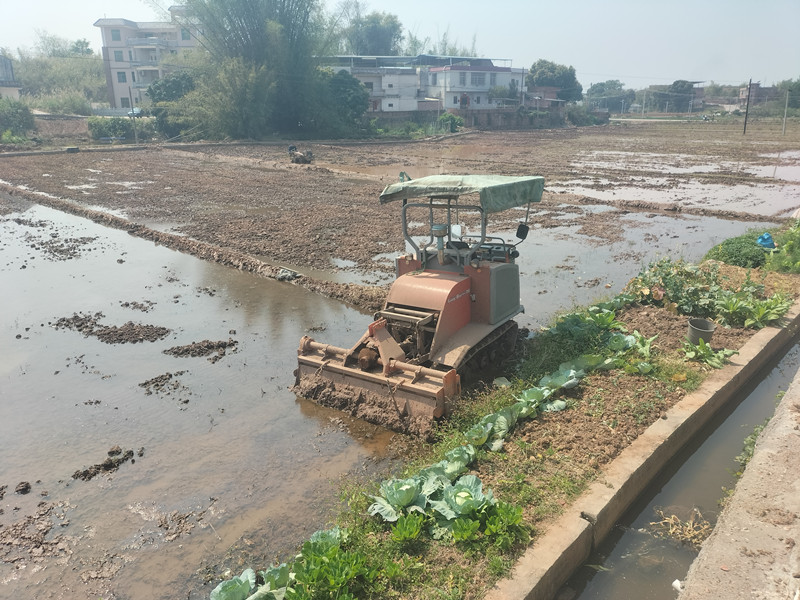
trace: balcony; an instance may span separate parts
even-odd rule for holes
[[[175,47],[177,46],[177,42],[154,37],[148,37],[146,38],[128,38],[126,41],[127,46],[132,47],[151,47],[164,48]]]

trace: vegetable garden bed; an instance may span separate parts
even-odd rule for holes
[[[700,267],[666,260],[653,265],[629,283],[623,295],[564,317],[526,343],[515,377],[464,397],[439,432],[439,442],[431,447],[419,445],[411,466],[380,484],[349,482],[343,487],[343,511],[334,528],[315,534],[292,563],[257,572],[249,571],[215,588],[211,600],[268,598],[479,598],[512,567],[515,561],[621,451],[751,338],[757,328],[778,323],[800,290],[800,277],[752,270],[711,262]],[[692,345],[685,342],[688,316],[708,317],[719,323],[711,344]]]

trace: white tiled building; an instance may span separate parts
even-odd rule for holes
[[[427,78],[427,95],[440,99],[443,109],[471,109],[475,110],[492,108],[497,104],[489,96],[489,89],[500,86],[507,88],[513,81],[519,94],[523,88],[526,69],[514,69],[509,66],[495,66],[491,59],[467,59],[460,61],[455,61],[447,65],[426,67],[421,73],[421,79]]]
[[[498,86],[508,87],[513,80],[518,90],[524,85],[525,69],[514,69],[509,66],[496,66],[491,59],[422,55],[414,57],[372,57],[350,56],[329,57],[321,61],[335,70],[344,69],[363,83],[370,92],[370,112],[401,112],[421,110],[474,109],[492,109],[500,104],[489,100],[489,89]]]
[[[170,22],[136,22],[121,18],[105,18],[97,20],[93,25],[101,29],[103,43],[102,50],[108,90],[109,101],[112,108],[130,108],[141,103],[144,98],[147,87],[154,81],[163,77],[166,73],[162,60],[171,54],[176,54],[179,50],[196,46],[200,32],[196,26],[190,25],[185,17],[186,11],[184,6],[171,6],[169,10],[171,17]]]

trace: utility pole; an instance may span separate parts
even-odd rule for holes
[[[131,109],[131,117],[133,122],[133,126],[135,145],[138,145],[138,137],[136,121],[136,113],[135,109],[133,105],[133,101],[131,88],[129,85],[129,94]]]
[[[784,114],[782,131],[782,135],[785,135],[786,127],[786,122],[788,109],[789,91],[787,89],[786,94],[785,109]]]
[[[743,131],[743,135],[747,134],[746,133],[747,123],[749,111],[750,98],[751,94],[752,79],[750,79],[748,85],[748,91],[746,103],[746,109],[744,123]]]

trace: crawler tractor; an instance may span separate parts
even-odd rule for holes
[[[316,342],[307,335],[300,340],[295,390],[318,403],[349,411],[356,416],[400,430],[418,432],[428,429],[432,420],[447,415],[451,401],[461,394],[461,376],[485,367],[513,351],[517,335],[517,325],[512,319],[524,310],[520,302],[519,265],[515,264],[518,244],[528,235],[528,224],[519,222],[514,243],[487,233],[488,214],[525,206],[541,200],[544,183],[543,177],[476,176],[439,175],[391,184],[380,194],[380,203],[402,200],[401,225],[408,252],[396,259],[396,277],[383,306],[360,339],[347,349]],[[465,235],[462,217],[480,230],[471,235]]]

